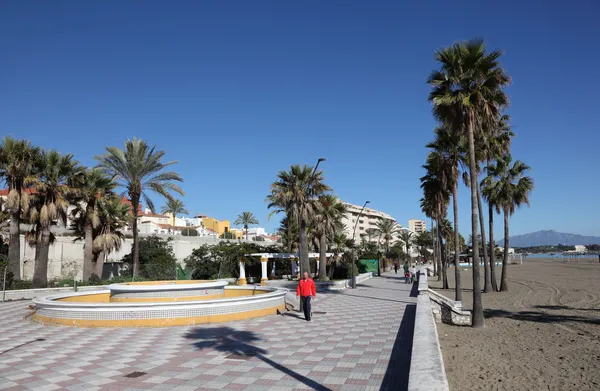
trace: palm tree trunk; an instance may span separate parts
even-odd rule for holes
[[[438,220],[437,227],[437,231],[440,263],[442,279],[442,289],[449,289],[448,281],[447,276],[447,266],[446,259],[444,251],[444,245],[441,230],[441,226],[439,218]],[[441,216],[441,208],[442,207],[438,206],[438,215]]]
[[[12,272],[15,280],[21,280],[20,263],[20,217],[21,209],[17,207],[17,211],[10,214],[11,217],[9,231],[10,229],[10,234],[8,254],[8,272]]]
[[[431,219],[431,229],[432,249],[433,250],[432,254],[433,258],[434,274],[435,276],[437,273],[437,260],[436,243],[434,231],[434,222],[432,217]]]
[[[48,260],[50,241],[50,227],[42,229],[41,235],[36,244],[36,251],[34,272],[33,281],[33,288],[43,288],[47,287],[47,276]]]
[[[481,232],[481,237],[483,253],[484,263],[484,287],[483,292],[487,293],[492,291],[489,263],[489,258],[487,252],[487,243],[485,231],[485,224],[483,210],[482,202],[480,192],[479,184],[477,184],[477,188],[478,208],[480,224]]]
[[[455,247],[454,250],[455,254],[454,258],[455,274],[455,301],[462,301],[461,281],[460,266],[460,241],[458,227],[458,175],[456,180],[454,180],[452,192],[453,192],[453,202],[454,236]]]
[[[478,225],[479,221],[478,214],[478,175],[477,164],[475,156],[474,134],[472,113],[468,121],[467,130],[469,149],[469,161],[471,201],[473,254],[473,263],[472,267],[473,279],[473,300],[472,327],[477,328],[485,326],[481,293],[480,278],[478,231]]]
[[[133,278],[140,276],[139,244],[138,222],[137,209],[139,202],[139,195],[131,195],[132,207],[132,214],[133,222],[132,220],[133,238],[132,256],[133,262]]]
[[[246,234],[246,241],[248,241],[248,225],[247,225],[243,228],[245,228]]]
[[[508,291],[507,280],[506,281],[507,275],[508,261],[509,239],[508,212],[505,208],[504,213],[504,252],[503,259],[501,276],[500,291]]]
[[[88,281],[93,271],[93,262],[94,258],[93,249],[93,228],[91,222],[87,222],[84,229],[84,252],[83,275],[83,282]]]
[[[327,242],[326,235],[323,233],[320,238],[320,253],[319,276],[319,280],[322,281],[327,281],[328,279],[326,271],[327,261],[326,253],[327,247]]]
[[[493,228],[493,218],[494,214],[493,211],[493,207],[490,203],[488,206],[489,218],[489,233],[490,239],[489,243],[490,261],[490,270],[492,290],[497,293],[498,289],[496,276],[495,253],[494,233]],[[488,165],[489,167],[489,160]]]
[[[307,233],[307,223],[300,215],[299,220],[299,237],[301,253],[300,256],[300,269],[301,267],[300,273],[302,278],[304,271],[308,272],[310,277],[311,269],[310,271],[309,253]]]
[[[101,279],[102,279],[104,263],[105,253],[101,252],[97,254],[96,259],[95,270],[95,274]]]

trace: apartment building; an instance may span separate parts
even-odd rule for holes
[[[375,230],[379,221],[383,219],[390,220],[398,223],[391,215],[371,208],[366,207],[359,217],[362,207],[342,201],[342,204],[346,207],[347,211],[346,215],[342,219],[342,223],[344,224],[345,228],[344,232],[349,239],[353,239],[353,231],[356,224],[356,235],[354,238],[356,241],[365,240],[373,242],[378,242],[378,235],[376,234],[369,235],[371,229]],[[391,241],[392,243],[400,239],[398,232]],[[400,224],[398,224],[399,231],[402,227]]]
[[[417,219],[412,219],[408,221],[409,226],[409,230],[410,230],[416,233],[420,233],[425,231],[427,230],[427,226],[425,221]]]

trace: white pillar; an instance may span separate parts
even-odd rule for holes
[[[245,264],[243,260],[240,260],[239,263],[239,274],[238,285],[246,285],[245,266]]]
[[[320,270],[319,265],[320,265],[320,261],[321,260],[317,259],[316,264],[316,272],[315,276],[316,275],[318,274]],[[320,275],[319,278],[321,277]]]
[[[261,281],[261,285],[266,285],[266,281],[268,280],[267,273],[267,264],[268,258],[261,258],[261,264],[262,274]]]

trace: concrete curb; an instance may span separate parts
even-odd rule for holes
[[[415,317],[415,324],[413,338],[413,343],[409,376],[408,391],[449,391],[449,387],[439,343],[437,330],[432,311],[428,291],[427,276],[422,269],[418,271],[419,277],[418,289],[419,293]]]

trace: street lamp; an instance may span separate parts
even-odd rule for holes
[[[325,158],[319,158],[314,168],[309,181],[308,182],[305,190],[307,194],[307,198],[311,197],[310,196],[310,189],[317,172],[318,167],[320,163],[326,160]],[[300,266],[299,264],[300,270],[300,275],[302,278],[304,270],[302,266],[302,244],[301,242],[299,248],[299,252]],[[307,259],[308,257],[308,252],[306,255]],[[300,225],[300,220],[299,222],[299,227]]]
[[[356,219],[356,221],[353,232],[352,240],[354,248],[353,250],[351,268],[351,285],[352,289],[356,289],[356,284],[354,272],[354,264],[355,266],[357,251],[356,253],[355,237],[356,229],[359,222],[359,220],[366,206],[366,205],[370,203],[370,201],[366,201]]]

